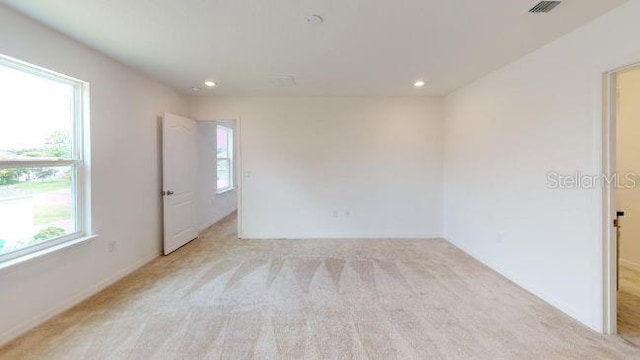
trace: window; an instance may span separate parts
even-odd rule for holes
[[[85,83],[17,61],[0,56],[0,262],[38,251],[85,235],[83,196],[84,184],[83,137],[82,123]]]
[[[217,193],[222,193],[234,189],[233,172],[233,129],[222,125],[217,125],[217,136],[216,140],[217,150]]]

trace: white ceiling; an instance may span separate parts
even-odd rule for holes
[[[539,0],[3,0],[10,6],[184,92],[208,79],[215,80],[219,85],[213,90],[203,89],[200,95],[424,95],[445,94],[528,53],[626,1],[622,0],[566,0],[550,14],[534,15],[527,12]],[[271,75],[294,75],[297,86],[279,86],[268,82]],[[320,25],[308,25],[305,18],[312,14],[320,14],[326,21]],[[414,89],[412,83],[421,77],[428,82],[423,89]]]

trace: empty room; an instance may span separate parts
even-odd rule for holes
[[[407,0],[403,1],[359,0],[0,0],[0,359],[640,359],[640,43],[640,0]]]

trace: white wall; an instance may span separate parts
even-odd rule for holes
[[[513,63],[448,96],[445,101],[445,234],[447,238],[506,276],[578,320],[599,331],[603,329],[602,189],[582,190],[551,190],[546,188],[546,174],[550,171],[569,173],[579,170],[586,174],[601,174],[602,104],[602,73],[640,60],[640,42],[636,39],[640,29],[640,0],[632,0],[624,5]]]
[[[625,174],[632,173],[640,176],[640,68],[619,73],[617,80],[619,92],[617,107],[616,127],[617,133],[617,170],[619,174]],[[636,188],[622,188],[616,191],[617,199],[617,208],[625,211],[625,216],[622,220],[622,226],[620,230],[620,264],[630,266],[635,269],[640,269],[640,182]]]
[[[245,237],[276,237],[441,236],[443,223],[442,202],[445,210],[444,231],[446,237],[508,277],[594,329],[602,330],[601,190],[550,190],[545,187],[547,171],[599,173],[601,169],[601,75],[605,71],[640,60],[639,23],[640,0],[634,0],[564,37],[450,95],[445,102],[445,201],[442,190],[442,117],[440,99],[399,98],[192,98],[189,113],[199,120],[242,118],[244,170],[252,172],[244,181]],[[165,111],[186,114],[187,103],[179,94],[0,5],[0,52],[92,83],[93,230],[101,235],[96,240],[0,271],[0,343],[113,280],[160,253],[159,143],[157,115]],[[119,241],[116,253],[106,251],[108,240]]]
[[[0,270],[0,344],[97,290],[159,254],[161,249],[159,128],[157,117],[165,111],[187,114],[187,100],[172,90],[60,34],[42,26],[0,5],[0,53],[90,82],[91,94],[92,206],[94,232],[100,235],[97,239],[4,269]],[[117,241],[117,251],[109,254],[107,243],[112,240]]]
[[[217,171],[216,167],[217,155],[216,129],[218,123],[236,130],[236,120],[220,120],[218,121],[198,121],[198,191],[198,213],[200,229],[202,230],[212,225],[233,212],[237,210],[237,158],[238,150],[237,141],[233,142],[234,150],[234,179],[235,189],[217,195]],[[234,138],[237,137],[237,131],[234,131]]]
[[[441,100],[421,98],[329,98],[278,97],[270,98],[191,98],[190,111],[195,120],[240,118],[243,170],[252,173],[250,178],[242,177],[242,210],[243,238],[378,237],[436,237],[442,234],[442,181]]]

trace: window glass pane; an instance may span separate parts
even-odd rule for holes
[[[224,189],[231,187],[231,170],[230,165],[231,163],[230,159],[218,159],[217,164],[217,190]]]
[[[72,158],[72,148],[71,141],[73,132],[74,104],[74,86],[49,79],[5,66],[0,63],[0,98],[2,102],[0,109],[0,160],[9,160],[43,158]]]
[[[61,167],[29,168],[0,168],[0,255],[75,232],[76,228],[74,213],[75,196],[72,186],[74,175],[74,166]]]
[[[217,136],[216,140],[217,148],[217,190],[224,190],[233,187],[233,129],[219,125],[217,127]]]
[[[217,147],[217,158],[230,158],[229,147],[230,130],[224,127],[218,126],[217,129],[217,137],[216,141]]]

